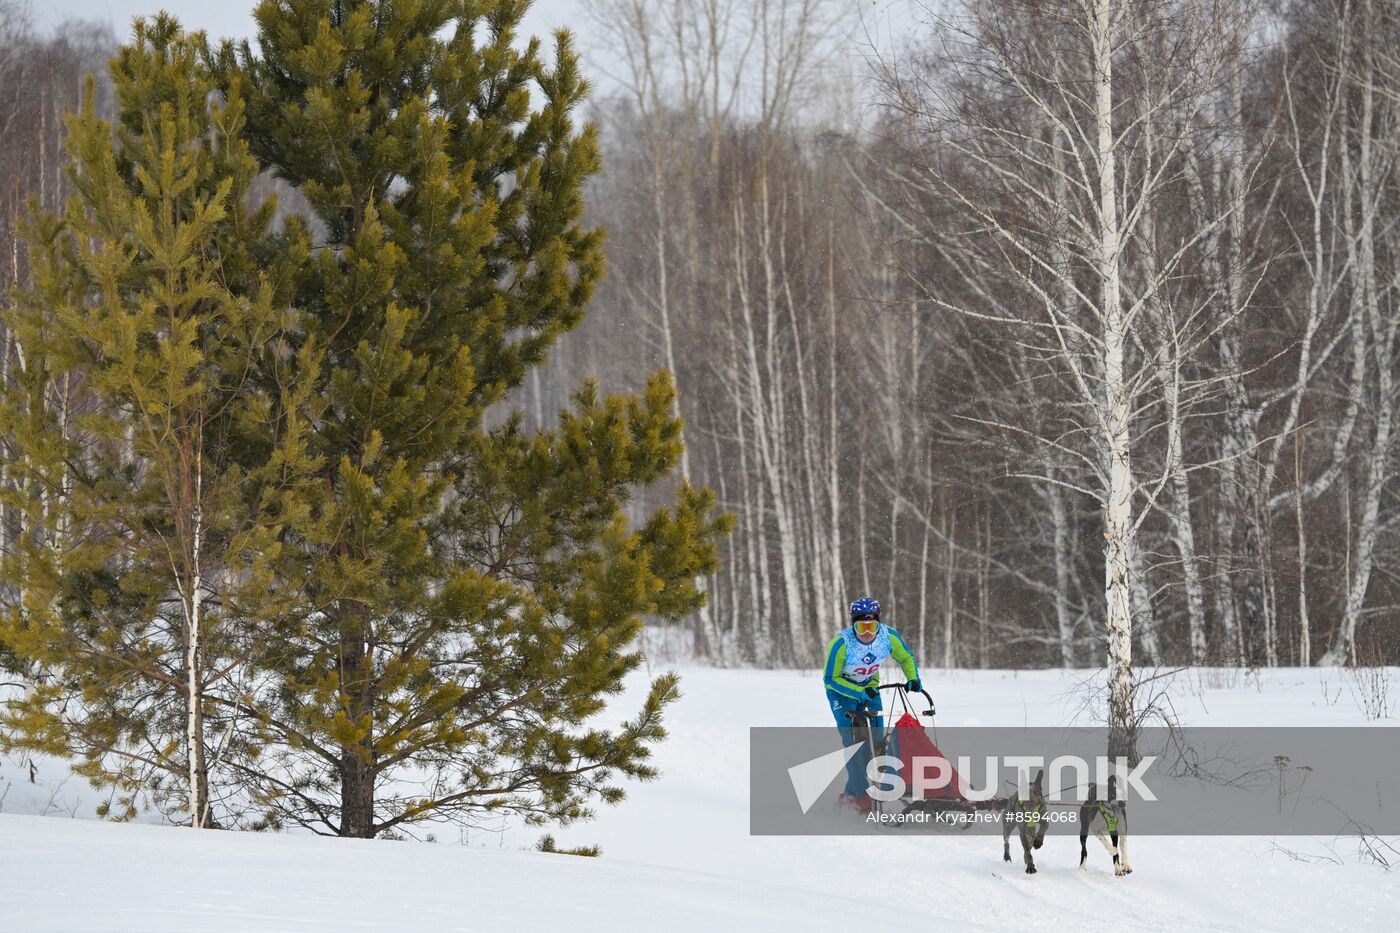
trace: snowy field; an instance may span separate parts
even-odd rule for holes
[[[554,833],[562,845],[601,844],[601,860],[526,852],[540,833],[506,825],[481,827],[448,844],[322,839],[304,835],[209,833],[66,818],[91,814],[91,793],[44,762],[35,784],[14,759],[0,759],[0,931],[542,930],[714,930],[722,924],[774,930],[847,930],[857,923],[893,924],[902,931],[1102,928],[1144,930],[1345,930],[1393,928],[1400,911],[1400,873],[1359,860],[1354,839],[1134,837],[1132,876],[1115,878],[1102,848],[1090,848],[1090,868],[1078,872],[1077,839],[1052,835],[1037,857],[1037,876],[1002,864],[1000,839],[985,836],[751,837],[748,833],[748,726],[829,723],[816,673],[684,669],[680,703],[669,714],[670,739],[656,752],[662,778],[629,788],[629,800],[591,822]],[[1348,672],[1282,669],[1254,675],[1238,671],[1184,671],[1172,680],[1171,700],[1184,725],[1396,725],[1395,718],[1367,719],[1365,688]],[[939,725],[1092,725],[1082,711],[1090,674],[1083,672],[928,672],[925,681],[939,703]],[[644,678],[639,676],[615,711],[630,716]]]

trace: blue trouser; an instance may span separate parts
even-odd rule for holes
[[[854,711],[862,702],[875,711],[882,711],[882,704],[879,697],[872,699],[864,697],[854,699],[829,690],[825,694],[841,735],[844,748],[856,741],[852,721],[846,714]],[[845,794],[852,797],[864,795],[869,784],[866,773],[870,755],[869,746],[864,744],[846,763],[847,777]],[[883,716],[876,716],[870,726],[877,746],[883,736]]]

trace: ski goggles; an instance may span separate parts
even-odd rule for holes
[[[864,635],[872,635],[877,633],[880,623],[877,619],[863,619],[855,621],[854,625],[857,634]]]

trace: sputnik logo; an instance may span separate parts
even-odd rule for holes
[[[807,814],[837,776],[843,773],[847,762],[863,747],[863,743],[855,743],[838,750],[790,767],[788,773],[803,814]]]

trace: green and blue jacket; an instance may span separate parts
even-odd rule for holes
[[[895,629],[881,624],[872,643],[864,644],[857,638],[853,626],[845,629],[829,644],[824,671],[824,684],[828,692],[854,699],[863,698],[865,689],[879,686],[879,668],[884,659],[892,656],[900,666],[907,680],[920,679],[916,662],[907,644]]]

